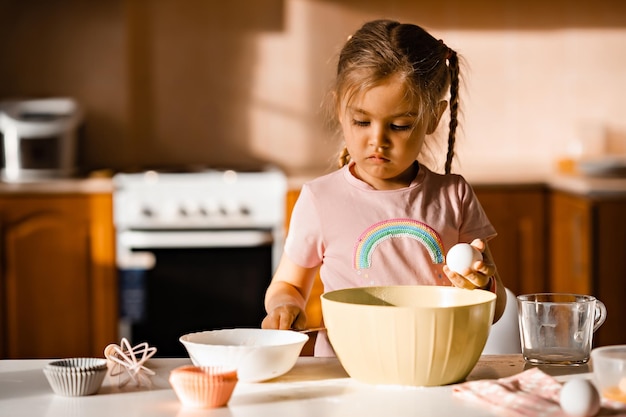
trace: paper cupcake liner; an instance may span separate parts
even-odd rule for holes
[[[44,373],[54,392],[59,395],[72,397],[77,396],[83,396],[95,394],[102,384],[107,372],[107,368],[85,371],[79,371],[75,370],[64,372],[48,368],[44,368]]]
[[[190,365],[177,368],[171,372],[169,380],[176,394],[183,405],[188,407],[199,408],[213,408],[225,406],[231,397],[238,380],[236,371],[231,369],[225,369],[221,367],[201,367]]]
[[[46,367],[59,372],[81,372],[94,370],[107,369],[107,360],[102,358],[69,358],[54,361],[49,363]]]

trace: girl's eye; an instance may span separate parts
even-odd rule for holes
[[[370,125],[370,122],[366,121],[359,120],[353,119],[352,124],[353,122],[353,125],[361,127],[366,127]]]
[[[389,128],[394,131],[406,131],[412,129],[413,125],[409,123],[410,124],[391,124],[390,123]],[[352,124],[358,127],[367,127],[371,125],[370,121],[363,120],[353,119]]]
[[[394,130],[399,131],[403,131],[410,130],[412,127],[412,125],[401,125],[391,124],[391,129]]]

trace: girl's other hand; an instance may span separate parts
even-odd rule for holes
[[[297,306],[290,304],[286,304],[275,307],[263,320],[261,326],[264,329],[273,329],[288,330],[293,329],[300,330],[305,328],[306,324],[306,316],[304,311]]]
[[[495,265],[489,256],[489,252],[485,251],[486,245],[484,241],[480,239],[476,239],[471,242],[471,245],[483,254],[483,261],[477,261],[472,264],[471,268],[469,268],[461,274],[459,274],[453,271],[446,265],[442,269],[454,286],[467,289],[484,288],[489,287],[491,277],[495,275],[496,271]]]

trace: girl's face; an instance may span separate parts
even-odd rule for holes
[[[414,163],[424,144],[425,135],[433,132],[439,120],[419,120],[418,109],[407,100],[407,90],[401,77],[393,76],[380,84],[354,97],[351,103],[341,102],[339,120],[341,124],[347,149],[351,158],[355,163],[355,175],[376,189],[383,190],[397,189],[408,186],[416,175]],[[440,106],[439,117],[448,103],[442,100]]]

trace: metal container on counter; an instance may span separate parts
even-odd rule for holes
[[[0,150],[3,162],[1,174],[4,181],[11,182],[18,182],[44,179],[69,177],[73,175],[76,169],[77,132],[83,118],[83,110],[77,102],[70,98],[47,98],[28,100],[11,100],[0,102],[0,132],[2,136],[2,146]]]

